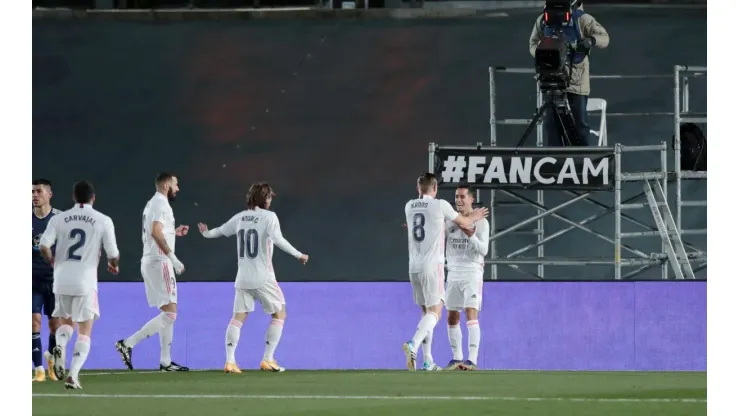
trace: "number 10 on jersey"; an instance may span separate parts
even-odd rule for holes
[[[240,259],[246,257],[252,259],[256,258],[258,254],[258,244],[259,240],[257,231],[253,229],[245,230],[241,228],[238,232],[238,251]]]

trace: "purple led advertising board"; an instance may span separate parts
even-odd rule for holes
[[[489,282],[484,285],[483,309],[479,318],[482,334],[478,365],[482,369],[558,370],[583,370],[706,371],[706,282]],[[410,284],[401,282],[387,283],[353,282],[313,283],[281,283],[287,302],[287,318],[276,358],[288,369],[404,369],[405,365],[401,344],[412,336],[421,313],[413,303]],[[223,367],[225,330],[232,315],[233,284],[224,282],[185,282],[178,285],[179,308],[172,348],[172,359],[193,369],[219,369]],[[93,330],[90,355],[84,367],[88,369],[122,369],[123,365],[114,347],[115,341],[130,335],[159,312],[147,306],[143,283],[100,283],[99,290],[101,316]],[[263,352],[264,333],[269,321],[258,306],[257,311],[248,317],[242,330],[237,352],[237,361],[243,369],[257,368]],[[159,339],[155,336],[141,342],[133,351],[135,369],[159,368]],[[434,330],[433,356],[438,364],[444,364],[451,358],[445,317]],[[467,334],[463,325],[464,351],[467,356]]]

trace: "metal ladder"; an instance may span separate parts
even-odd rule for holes
[[[662,240],[666,248],[668,259],[672,266],[676,279],[695,279],[695,277],[690,261],[668,205],[664,191],[658,179],[645,179],[644,190],[651,211]]]

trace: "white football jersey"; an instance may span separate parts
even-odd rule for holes
[[[142,261],[166,261],[168,258],[159,247],[154,239],[151,235],[153,222],[160,222],[163,226],[163,234],[168,247],[174,254],[176,237],[175,230],[175,221],[172,209],[166,196],[156,191],[154,196],[149,200],[144,209],[143,214],[142,234],[143,250]]]
[[[253,210],[246,210],[237,214],[218,229],[225,237],[236,235],[238,263],[238,270],[235,285],[237,289],[255,289],[261,287],[266,281],[275,280],[275,275],[272,262],[273,250],[273,245],[277,245],[280,249],[297,258],[303,254],[293,247],[282,235],[279,222],[275,212],[263,209],[257,208]]]
[[[483,272],[484,264],[484,258],[488,252],[490,232],[490,225],[486,218],[476,221],[473,225],[475,232],[470,238],[462,231],[458,225],[450,221],[446,222],[447,230],[447,245],[446,249],[447,269],[451,272],[459,272],[476,271]],[[448,279],[456,280],[461,277],[474,276],[474,274],[456,273],[449,273]]]
[[[449,202],[425,195],[421,198],[410,200],[405,207],[409,253],[409,273],[419,273],[437,267],[445,262],[445,221],[453,221],[458,215]]]
[[[77,204],[73,208],[55,215],[50,221],[40,241],[40,245],[50,247],[56,243],[53,290],[55,294],[77,296],[85,295],[97,290],[97,275],[102,246],[109,258],[115,258],[119,256],[119,252],[115,236],[114,225],[111,218],[96,210],[89,204]]]

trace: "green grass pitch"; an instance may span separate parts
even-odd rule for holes
[[[435,416],[452,416],[461,412],[467,415],[525,416],[530,415],[574,416],[587,415],[609,416],[706,415],[706,372],[539,372],[523,371],[432,372],[382,371],[288,371],[281,373],[246,371],[242,374],[226,374],[215,371],[197,371],[186,373],[130,372],[115,370],[83,372],[80,378],[83,390],[67,391],[62,382],[47,381],[33,384],[33,414],[55,416],[75,415],[138,416],[152,415],[203,416],[249,415],[354,416],[405,416],[412,415]]]

